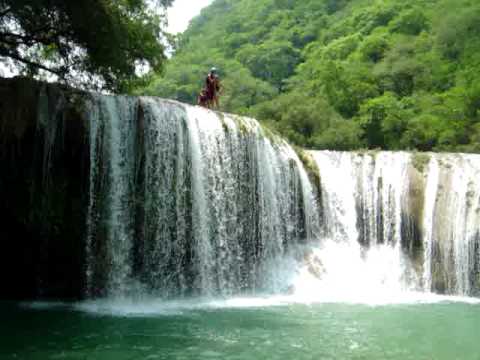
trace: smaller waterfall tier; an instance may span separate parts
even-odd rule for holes
[[[339,244],[346,251],[357,254],[359,243],[366,259],[371,248],[375,251],[390,246],[398,258],[390,264],[396,268],[382,266],[377,270],[388,269],[389,274],[383,274],[390,279],[393,272],[398,274],[397,278],[401,288],[465,295],[479,295],[480,286],[480,156],[460,154],[423,154],[396,152],[365,152],[361,153],[331,152],[310,152],[319,169],[321,188],[323,237]]]

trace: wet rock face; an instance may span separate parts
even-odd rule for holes
[[[0,79],[0,237],[2,244],[0,255],[0,299],[29,299],[37,297],[75,298],[81,294],[83,274],[82,255],[84,251],[85,211],[88,200],[88,121],[82,108],[82,98],[87,95],[56,85],[48,85],[25,79]]]

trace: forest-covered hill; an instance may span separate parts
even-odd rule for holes
[[[213,66],[219,67],[225,89],[221,101],[222,110],[256,117],[299,145],[319,149],[352,149],[361,148],[408,149],[448,151],[480,151],[480,2],[476,0],[217,0],[197,17],[186,32],[180,36],[175,54],[167,65],[165,74],[154,77],[148,86],[135,91],[194,103],[209,68]]]

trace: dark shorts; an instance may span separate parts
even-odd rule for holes
[[[213,91],[208,91],[207,90],[206,95],[207,100],[213,100],[215,97],[215,92]]]

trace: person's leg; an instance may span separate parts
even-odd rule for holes
[[[213,102],[213,94],[209,91],[207,91],[206,96],[206,107],[210,109],[212,108]]]

